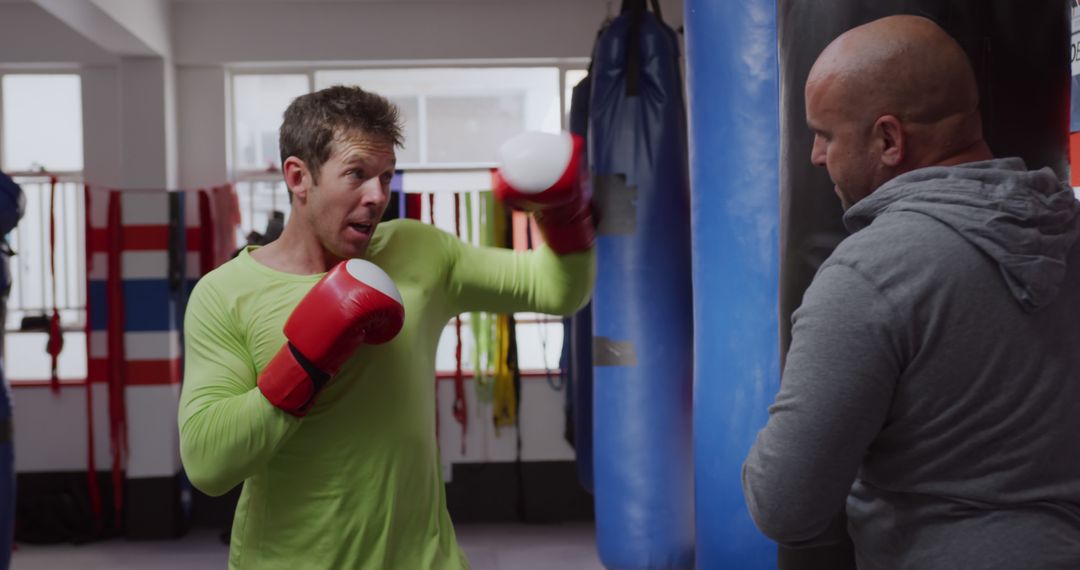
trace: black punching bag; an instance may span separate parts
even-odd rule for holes
[[[1069,46],[1069,2],[1065,0],[778,0],[778,35],[781,90],[780,241],[780,317],[781,355],[786,355],[790,342],[790,317],[821,263],[846,235],[842,222],[842,211],[826,171],[809,163],[813,137],[805,122],[804,86],[811,66],[824,47],[844,31],[879,18],[897,14],[921,15],[935,21],[956,39],[971,59],[979,86],[984,135],[995,157],[1020,156],[1032,170],[1048,165],[1066,180],[1070,93]],[[841,570],[855,567],[850,543],[837,546],[795,550],[780,548],[779,567],[784,570],[809,569]]]

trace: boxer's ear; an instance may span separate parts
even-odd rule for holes
[[[906,141],[900,120],[895,115],[883,115],[877,119],[873,127],[872,135],[874,144],[878,145],[880,156],[880,160],[884,165],[894,168],[902,163],[906,155]]]
[[[305,163],[300,159],[294,156],[289,156],[282,164],[284,178],[292,199],[299,200],[301,204],[306,202],[307,196],[310,189],[314,182],[309,169]]]

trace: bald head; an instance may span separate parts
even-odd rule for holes
[[[826,47],[811,70],[808,83],[831,80],[837,90],[836,94],[864,116],[892,114],[906,121],[930,123],[956,113],[975,113],[978,106],[978,92],[974,73],[966,55],[956,41],[931,20],[916,16],[900,15],[883,18],[855,28],[843,34]]]
[[[931,20],[919,16],[900,15],[883,18],[849,30],[828,45],[811,68],[806,87],[807,121],[816,134],[812,162],[827,167],[845,206],[853,204],[890,179],[907,171],[927,166],[952,164],[992,158],[983,140],[976,79],[967,56],[955,40]]]

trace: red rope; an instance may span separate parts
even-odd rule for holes
[[[123,289],[121,255],[122,249],[122,237],[121,196],[119,191],[111,191],[108,205],[108,279],[107,283],[108,301],[108,345],[109,379],[108,402],[112,451],[112,476],[114,499],[115,527],[120,528],[123,503],[123,474],[127,453],[127,432],[125,398],[125,364],[124,333],[125,313],[123,303]]]
[[[56,269],[56,189],[58,181],[57,177],[50,176],[49,244],[50,254],[50,268],[52,303],[52,312],[49,324],[49,335],[46,349],[51,358],[51,389],[54,394],[59,393],[60,385],[58,374],[58,358],[63,346],[63,339],[57,300]]]
[[[434,380],[435,421],[436,431],[436,438],[437,442],[440,433],[439,426],[440,422],[439,399],[439,387],[437,376]],[[412,194],[409,198],[415,197],[415,201],[411,201],[406,204],[415,204],[415,209],[416,219],[421,219],[422,201],[422,194]],[[429,216],[429,221],[431,225],[435,225],[435,203],[433,194],[428,194]]]
[[[413,193],[407,194],[403,193],[405,201],[405,216],[410,219],[420,220],[421,217],[422,195]]]
[[[205,190],[198,190],[198,203],[201,231],[199,237],[200,241],[199,245],[200,255],[200,275],[204,275],[210,272],[215,266],[215,231],[212,219],[212,213],[210,197],[209,193]]]
[[[88,492],[92,510],[95,520],[100,521],[101,515],[101,500],[97,477],[95,456],[93,408],[93,379],[89,374],[85,385],[86,391],[87,441],[88,456],[87,461]],[[84,190],[84,204],[86,251],[87,251],[86,260],[87,276],[91,275],[92,269],[93,252],[97,250],[92,242],[94,234],[91,227],[91,194],[89,185],[85,185]],[[89,345],[92,332],[90,314],[91,314],[90,297],[87,294],[86,307],[85,331],[87,342],[87,352],[89,355]],[[87,277],[87,290],[89,290],[89,277]]]
[[[467,402],[465,397],[464,382],[464,375],[462,359],[462,324],[460,315],[455,317],[456,344],[455,352],[456,366],[454,379],[455,397],[453,408],[453,413],[456,420],[461,426],[462,433],[461,438],[461,452],[463,456],[466,452],[466,436],[468,424]],[[454,193],[454,222],[455,234],[460,240],[461,234],[460,194]]]

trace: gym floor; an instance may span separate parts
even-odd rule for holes
[[[159,541],[132,541],[117,539],[77,546],[67,545],[20,545],[13,558],[12,570],[53,570],[62,569],[99,570],[184,570],[226,567],[227,548],[219,539],[217,531],[196,530],[177,540]],[[595,529],[589,522],[560,525],[524,525],[520,524],[460,525],[456,528],[459,541],[470,561],[473,570],[603,570],[595,550]]]

